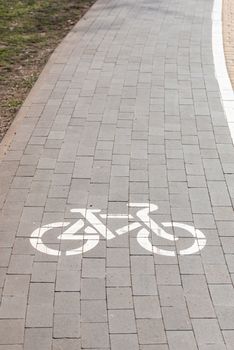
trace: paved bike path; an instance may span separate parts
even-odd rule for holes
[[[0,164],[0,297],[0,350],[76,350],[80,349],[141,350],[232,350],[234,342],[234,292],[233,285],[234,263],[234,216],[233,209],[234,187],[234,149],[220,99],[219,87],[215,78],[211,38],[212,26],[211,17],[213,2],[209,0],[138,0],[98,0],[55,51],[21,110],[23,119],[19,121],[11,144]],[[82,239],[71,239],[74,233]],[[80,247],[86,247],[81,255]]]

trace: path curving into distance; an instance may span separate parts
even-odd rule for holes
[[[1,146],[0,185],[0,350],[95,350],[232,350],[234,340],[234,210],[233,94],[228,76],[223,52],[221,12],[223,2],[207,0],[98,0],[56,49],[25,102]]]

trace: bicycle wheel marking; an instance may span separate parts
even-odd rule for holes
[[[31,235],[30,242],[32,246],[40,252],[43,253],[50,255],[58,256],[61,255],[61,251],[60,251],[53,249],[50,248],[43,243],[42,239],[41,239],[44,234],[45,233],[50,230],[54,228],[63,227],[69,225],[69,222],[65,223],[66,222],[56,222],[58,223],[54,223],[46,225],[45,225],[33,231],[33,232]]]
[[[30,240],[31,245],[40,252],[45,254],[59,256],[63,254],[70,256],[84,253],[95,248],[99,242],[100,236],[108,240],[113,239],[117,236],[125,234],[138,229],[137,240],[140,246],[151,253],[171,257],[178,255],[187,255],[196,254],[204,248],[206,244],[206,237],[201,231],[187,224],[176,222],[164,222],[160,224],[151,219],[150,214],[158,209],[158,205],[146,203],[129,203],[127,207],[136,208],[136,222],[132,214],[102,214],[100,209],[72,209],[71,212],[81,214],[84,219],[78,219],[75,223],[65,222],[57,222],[45,225],[34,230],[31,235]],[[151,242],[154,235],[162,239],[168,240],[176,243],[180,239],[173,234],[166,231],[166,227],[179,228],[187,232],[194,242],[190,247],[183,249],[178,249],[170,250],[159,248]],[[47,233],[49,234],[51,230],[59,228],[62,232],[57,237],[59,246],[62,241],[74,242],[77,247],[63,251],[59,249],[52,249],[43,242],[43,235]],[[100,219],[110,219],[117,220],[123,218],[131,220],[128,224],[115,230],[115,233],[111,232]],[[85,228],[85,221],[90,224]]]
[[[32,246],[40,252],[49,255],[59,256],[63,253],[61,251],[50,248],[44,244],[42,240],[42,236],[47,232],[55,228],[59,228],[68,226],[71,223],[67,222],[58,222],[46,225],[33,231],[30,240]],[[68,250],[65,253],[66,256],[81,254],[90,250],[94,248],[98,244],[99,240],[99,235],[89,235],[85,234],[81,235],[75,235],[76,232],[72,233],[69,232],[73,232],[73,227],[72,230],[67,230],[57,237],[59,240],[78,241],[82,240],[84,241],[88,240],[82,246],[74,249]]]

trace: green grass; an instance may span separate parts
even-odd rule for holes
[[[20,99],[10,98],[9,99],[5,105],[5,107],[9,108],[11,110],[16,110],[20,105],[21,104],[21,100]]]
[[[0,0],[0,63],[1,69],[9,71],[16,62],[20,62],[23,64],[26,58],[30,59],[34,48],[42,47],[60,33],[62,34],[66,28],[71,25],[71,17],[74,22],[79,18],[80,12],[80,8],[88,1],[82,0],[21,0]]]
[[[28,92],[35,82],[40,72],[47,60],[53,50],[76,22],[95,0],[0,0],[0,141],[10,124],[15,114],[24,100]]]
[[[22,80],[22,86],[25,88],[32,88],[32,87],[36,81],[38,77],[38,75],[37,74],[33,74],[31,75],[30,75],[26,77],[25,76]]]

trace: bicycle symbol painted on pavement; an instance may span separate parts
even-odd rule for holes
[[[99,209],[71,209],[71,213],[79,213],[80,218],[74,223],[66,222],[56,222],[42,226],[33,231],[30,238],[31,245],[39,251],[46,254],[59,256],[63,253],[68,256],[85,253],[93,249],[98,245],[100,238],[110,240],[137,229],[136,237],[140,246],[146,250],[155,254],[172,257],[177,255],[188,255],[195,254],[202,250],[206,244],[206,237],[201,231],[187,224],[176,222],[161,222],[162,228],[149,216],[158,210],[158,206],[154,204],[142,203],[131,203],[127,205],[131,208],[136,208],[136,212],[135,216],[131,214],[127,215],[119,214],[101,214]],[[165,249],[154,244],[154,238],[164,239],[172,242],[176,242],[180,239],[173,233],[168,232],[163,228],[168,228],[173,230],[180,229],[191,236],[192,242],[189,247],[177,249],[172,246],[173,249]],[[61,233],[56,235],[56,239],[57,243],[65,242],[69,243],[79,242],[78,248],[69,248],[63,252],[60,248],[58,243],[53,245],[57,248],[50,248],[50,240],[45,240],[44,237],[56,229]],[[118,228],[113,232],[103,223],[102,219],[128,219],[128,225]],[[87,222],[88,226],[84,227]]]

